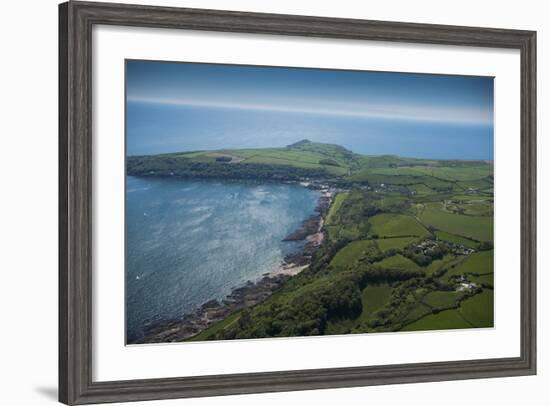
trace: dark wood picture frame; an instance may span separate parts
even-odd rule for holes
[[[209,396],[434,381],[527,375],[536,374],[536,32],[526,31],[313,17],[99,3],[69,2],[59,5],[59,401],[68,404],[79,404]],[[374,366],[158,379],[98,382],[92,380],[92,210],[92,28],[94,24],[301,36],[518,49],[521,56],[521,356],[512,358]]]

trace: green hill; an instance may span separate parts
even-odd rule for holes
[[[473,185],[475,189],[489,189],[492,185],[492,165],[484,162],[474,161],[443,161],[400,157],[391,155],[375,156],[368,156],[357,154],[339,145],[313,142],[309,140],[302,140],[281,148],[223,149],[219,150],[186,152],[144,156],[132,156],[127,158],[127,171],[129,175],[144,176],[168,176],[218,178],[288,180],[321,179],[343,184],[374,184],[388,186],[405,187],[414,194],[419,189],[426,195],[435,192],[468,192]]]

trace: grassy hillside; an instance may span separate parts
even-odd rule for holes
[[[302,178],[339,177],[346,176],[359,168],[356,154],[340,146],[328,144],[315,143],[304,140],[283,148],[239,149],[162,154],[163,155],[128,157],[128,174],[140,175],[206,177],[235,178],[267,178],[295,180]]]
[[[465,192],[469,187],[486,189],[492,187],[492,165],[483,162],[449,161],[426,160],[393,156],[366,156],[357,154],[339,145],[312,142],[308,140],[303,140],[282,148],[238,149],[174,153],[151,156],[128,156],[127,165],[128,174],[144,176],[148,175],[163,176],[240,178],[260,178],[297,180],[301,178],[325,178],[341,182],[382,184],[387,185],[406,185],[411,191],[426,195],[435,191],[448,191]]]

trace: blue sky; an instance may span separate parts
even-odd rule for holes
[[[493,159],[493,78],[483,77],[413,74],[355,71],[242,66],[232,65],[127,61],[127,137],[128,155],[207,149],[283,146],[303,138],[321,142],[336,142],[360,153],[371,154],[393,154],[432,158]]]

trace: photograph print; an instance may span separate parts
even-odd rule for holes
[[[493,211],[494,93],[493,77],[133,60],[126,60],[126,344],[137,344],[358,334],[489,328],[494,327]]]

